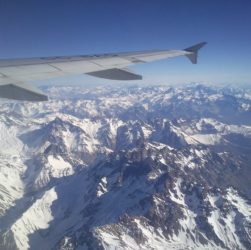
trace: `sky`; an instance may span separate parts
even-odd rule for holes
[[[141,83],[164,84],[191,82],[199,82],[245,84],[251,84],[251,0],[245,0],[114,0],[0,0],[0,58],[11,58],[45,56],[85,54],[90,54],[158,49],[182,49],[203,41],[209,42],[200,52],[198,65],[193,65],[184,57],[175,58],[131,67],[136,72],[143,75],[144,79]],[[77,83],[87,82],[95,84],[106,82],[96,78],[84,76],[70,78],[63,78],[56,80],[60,83],[72,82]]]

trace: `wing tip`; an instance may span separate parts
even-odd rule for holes
[[[198,50],[205,46],[207,43],[208,42],[203,41],[205,42],[201,42],[185,49],[184,48],[185,51],[194,52],[198,52]]]
[[[184,51],[189,52],[190,52],[190,53],[186,55],[189,60],[194,64],[197,64],[198,55],[198,51],[208,43],[204,41],[204,42],[199,43],[185,49],[184,50]]]

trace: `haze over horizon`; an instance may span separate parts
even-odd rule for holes
[[[0,58],[7,58],[64,55],[83,54],[94,54],[112,52],[154,49],[182,49],[202,41],[207,41],[208,45],[201,50],[198,65],[193,65],[183,57],[156,62],[145,65],[138,65],[130,68],[144,76],[143,81],[134,82],[143,84],[156,83],[211,82],[225,84],[230,83],[251,84],[251,50],[250,46],[251,36],[250,30],[251,16],[251,2],[247,0],[233,1],[201,1],[197,0],[185,1],[179,1],[159,0],[157,5],[153,0],[141,1],[135,1],[129,0],[124,2],[112,0],[107,1],[89,0],[71,2],[67,1],[16,1],[0,0]],[[111,81],[84,76],[78,76],[40,82],[40,84],[58,83],[62,84],[70,82],[79,83],[87,82],[95,84],[110,83]]]

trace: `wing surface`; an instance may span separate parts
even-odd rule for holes
[[[46,100],[43,94],[37,90],[32,89],[31,87],[24,84],[28,82],[70,75],[76,75],[85,73],[97,77],[115,80],[137,80],[142,79],[142,76],[136,74],[127,68],[129,66],[179,56],[186,56],[193,64],[197,63],[198,50],[207,43],[201,43],[183,50],[158,50],[134,52],[105,54],[86,56],[87,55],[69,56],[47,57],[20,59],[0,59],[0,97],[21,100],[30,100],[34,98],[34,101]]]

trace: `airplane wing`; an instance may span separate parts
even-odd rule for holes
[[[107,79],[118,80],[138,80],[142,79],[142,76],[135,73],[128,69],[127,67],[132,65],[146,63],[153,61],[180,56],[186,56],[193,64],[197,64],[198,50],[207,43],[203,42],[183,50],[157,50],[136,52],[120,53],[96,55],[86,56],[88,55],[69,56],[47,57],[20,59],[0,59],[0,97],[4,98],[20,100],[37,101],[44,101],[49,98],[39,90],[26,84],[29,82],[63,76],[80,74],[84,73],[93,76]]]

